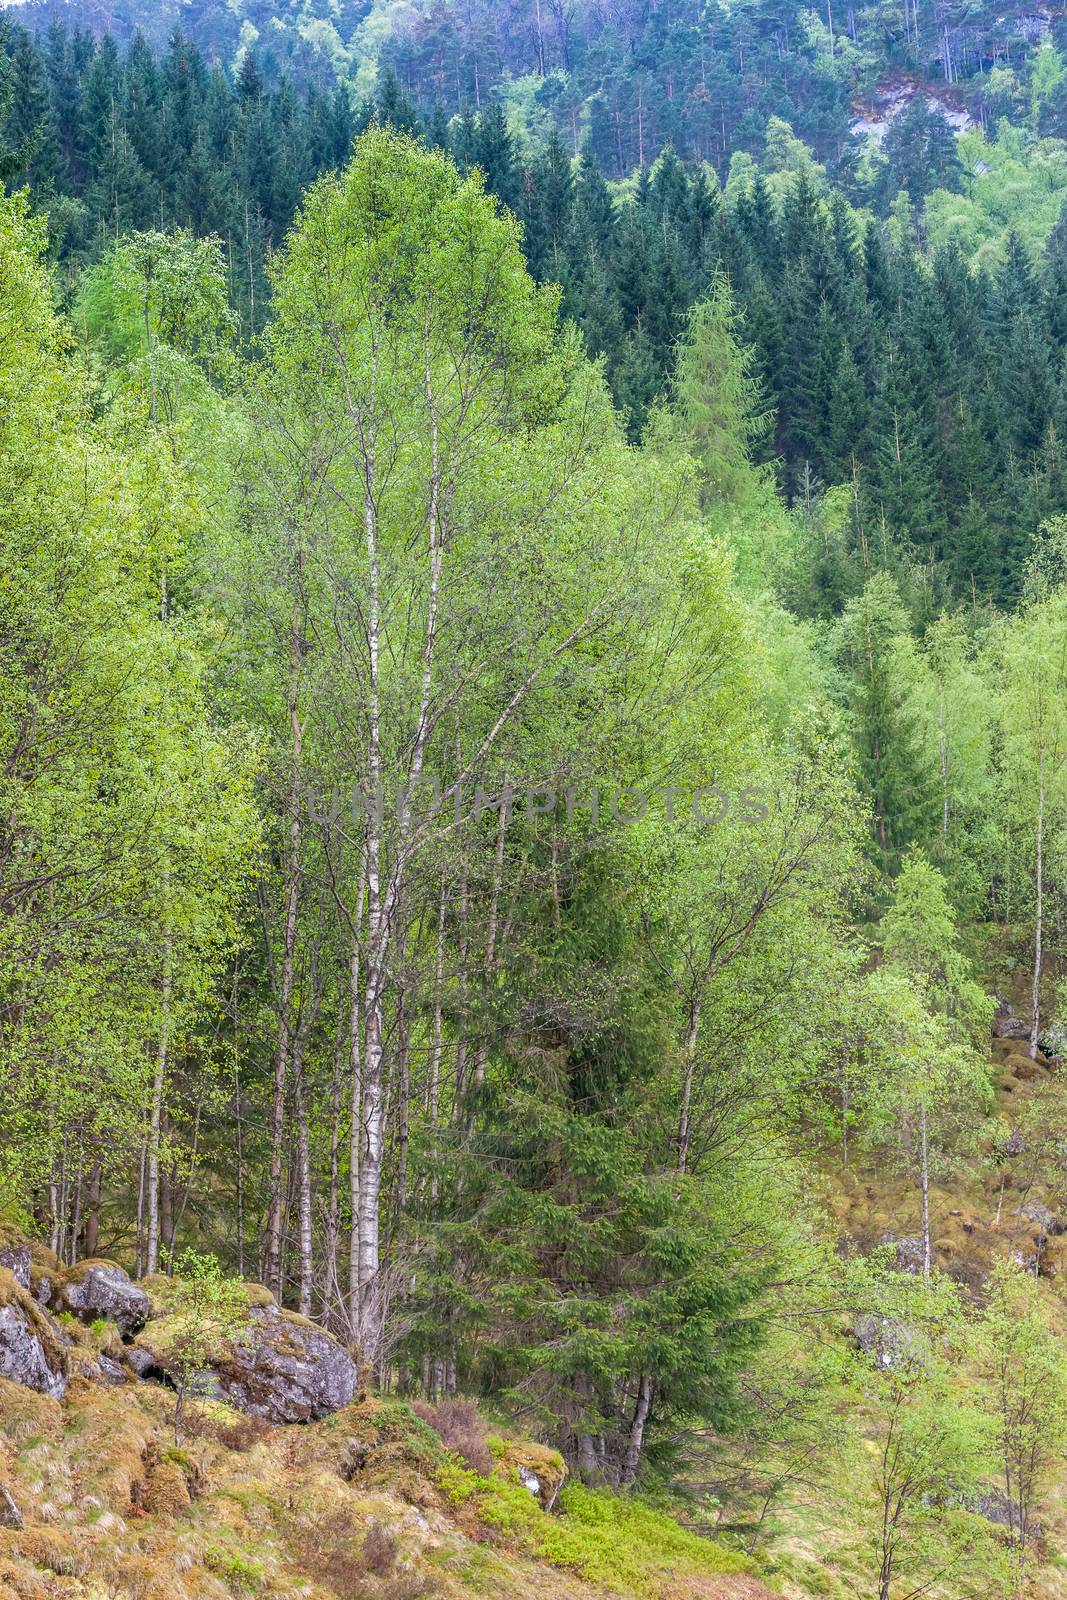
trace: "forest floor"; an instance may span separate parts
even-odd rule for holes
[[[549,1516],[513,1472],[513,1445],[497,1440],[497,1467],[485,1478],[461,1468],[406,1405],[368,1398],[315,1425],[268,1427],[214,1403],[202,1404],[190,1435],[174,1445],[172,1394],[149,1382],[108,1387],[75,1378],[63,1403],[0,1380],[0,1486],[0,1582],[0,1600],[214,1600],[249,1595],[325,1600],[454,1600],[473,1596],[511,1600],[605,1600],[609,1596],[645,1596],[661,1600],[769,1600],[770,1593],[741,1557],[688,1535],[659,1512],[582,1490],[564,1491],[562,1513]],[[541,1449],[541,1476],[552,1473],[554,1453]],[[520,1446],[524,1461],[539,1447]]]

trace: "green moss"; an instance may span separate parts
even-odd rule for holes
[[[211,1549],[205,1553],[205,1565],[224,1582],[234,1595],[257,1594],[265,1582],[265,1570],[260,1563],[238,1551],[219,1549]]]
[[[85,1258],[73,1266],[65,1270],[64,1275],[65,1282],[71,1284],[78,1284],[82,1283],[90,1271],[95,1268],[103,1267],[122,1270],[119,1263],[110,1258],[97,1257]]]
[[[637,1499],[571,1485],[562,1491],[559,1515],[548,1516],[529,1492],[515,1482],[471,1473],[453,1459],[438,1471],[437,1484],[453,1505],[471,1505],[486,1528],[519,1546],[526,1554],[575,1573],[588,1581],[637,1596],[659,1595],[664,1579],[753,1571],[753,1563],[743,1556],[685,1530],[670,1517]]]
[[[368,1398],[336,1413],[325,1424],[325,1430],[352,1436],[374,1447],[390,1444],[402,1444],[411,1463],[432,1472],[447,1462],[447,1455],[439,1437],[429,1425],[414,1413],[410,1406],[401,1401]]]

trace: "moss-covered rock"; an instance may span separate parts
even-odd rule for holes
[[[270,1298],[266,1304],[253,1292],[246,1315],[207,1351],[206,1391],[249,1414],[273,1423],[306,1423],[329,1415],[350,1404],[355,1394],[359,1375],[352,1357],[330,1334],[305,1318],[279,1309]],[[186,1327],[185,1319],[168,1292],[153,1284],[152,1299],[157,1312],[139,1334],[130,1355],[131,1365],[143,1376],[165,1376],[175,1371]]]
[[[68,1374],[68,1345],[56,1323],[36,1302],[10,1270],[0,1267],[0,1377],[60,1400],[66,1389]]]
[[[518,1483],[538,1500],[543,1508],[550,1511],[555,1508],[560,1492],[567,1477],[567,1468],[561,1453],[549,1447],[530,1442],[507,1439],[501,1442],[501,1448],[494,1451],[498,1471],[504,1476]]]
[[[65,1274],[59,1293],[60,1304],[84,1321],[105,1320],[111,1323],[125,1336],[132,1335],[144,1326],[151,1312],[151,1302],[148,1294],[131,1280],[128,1274],[116,1263],[104,1260],[86,1260]]]

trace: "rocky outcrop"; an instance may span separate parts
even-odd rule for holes
[[[4,1485],[0,1484],[0,1527],[20,1531],[24,1528],[23,1518],[18,1506],[11,1493]]]
[[[894,1318],[875,1314],[861,1314],[856,1317],[853,1326],[853,1335],[860,1350],[871,1358],[876,1366],[884,1370],[900,1370],[906,1367],[917,1351],[914,1331],[905,1324]]]
[[[0,1376],[58,1400],[62,1398],[66,1390],[68,1366],[66,1343],[58,1327],[8,1268],[0,1268]]]
[[[1036,1225],[1042,1234],[1046,1236],[1058,1235],[1063,1232],[1063,1226],[1056,1214],[1048,1206],[1035,1202],[1029,1202],[1021,1207],[1019,1215]]]
[[[67,1338],[41,1304],[36,1259],[30,1244],[4,1239],[0,1270],[0,1376],[60,1400],[65,1393],[69,1376],[82,1376],[104,1384],[121,1384],[131,1376],[173,1384],[179,1365],[175,1356],[182,1320],[168,1300],[168,1279],[147,1279],[147,1288],[134,1283],[122,1268],[108,1261],[86,1261],[69,1271],[48,1273],[48,1293],[54,1304],[87,1324],[98,1320],[112,1323],[126,1345],[89,1355]],[[305,1423],[328,1416],[353,1402],[359,1375],[352,1357],[332,1336],[307,1319],[280,1309],[267,1292],[252,1284],[247,1287],[248,1308],[234,1331],[221,1340],[188,1387],[192,1392],[220,1399],[269,1422]]]
[[[246,1318],[209,1351],[205,1367],[192,1376],[190,1387],[194,1393],[220,1399],[249,1414],[273,1423],[304,1423],[320,1419],[352,1403],[358,1384],[357,1366],[347,1351],[330,1335],[307,1319],[280,1309],[267,1296],[267,1303],[250,1304]],[[176,1351],[181,1337],[181,1323],[160,1306],[161,1315],[152,1319],[127,1349],[124,1357],[130,1369],[140,1377],[172,1383],[177,1369]]]
[[[234,1341],[225,1356],[212,1363],[224,1398],[242,1410],[272,1422],[311,1422],[351,1404],[358,1386],[358,1370],[350,1355],[336,1340],[309,1321],[271,1306],[252,1308],[248,1330]]]
[[[143,1328],[151,1312],[151,1304],[148,1294],[134,1283],[123,1269],[111,1262],[85,1262],[68,1274],[62,1288],[64,1306],[83,1321],[102,1319],[113,1323],[121,1335],[128,1337]]]
[[[507,1440],[497,1466],[505,1476],[515,1476],[520,1484],[539,1502],[543,1509],[550,1512],[554,1510],[567,1475],[567,1468],[561,1454],[549,1447],[522,1441]]]
[[[922,1238],[917,1236],[904,1236],[888,1231],[882,1235],[881,1244],[895,1246],[895,1259],[894,1264],[897,1271],[917,1275],[923,1271],[924,1261],[924,1248]]]

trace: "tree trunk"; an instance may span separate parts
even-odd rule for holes
[[[1045,744],[1043,738],[1039,745],[1038,772],[1038,798],[1035,846],[1035,935],[1032,986],[1032,1011],[1030,1041],[1030,1057],[1036,1058],[1040,1025],[1040,990],[1043,954],[1043,840],[1045,797]]]
[[[330,1309],[332,1292],[338,1280],[338,1259],[340,1199],[339,1195],[340,1165],[342,1066],[344,1051],[343,1015],[342,1020],[336,1036],[330,1098],[329,1172],[324,1244],[323,1251],[326,1263],[328,1291],[325,1285],[321,1298],[321,1306],[324,1314]]]
[[[927,1111],[925,1105],[920,1110],[922,1226],[923,1258],[923,1276],[925,1281],[929,1283],[931,1272],[931,1250],[929,1192],[929,1161]]]
[[[500,896],[502,887],[505,837],[510,810],[511,793],[506,773],[502,788],[494,852],[490,902],[487,925],[485,958],[483,971],[486,993],[490,989],[497,965],[497,936]],[[488,1040],[484,1035],[484,1020],[483,1029],[476,1049],[473,1079],[476,1089],[483,1085],[488,1051]]]
[[[942,837],[947,839],[949,824],[949,800],[947,744],[945,724],[944,689],[942,685],[939,691],[938,712],[938,730],[939,762],[942,790]]]
[[[164,1086],[168,1066],[172,989],[172,951],[169,924],[164,930],[160,1028],[152,1093],[147,1166],[147,1223],[146,1274],[156,1274],[159,1269],[161,1234],[160,1203],[160,1155]]]
[[[298,1310],[301,1315],[310,1317],[312,1305],[313,1273],[313,1232],[312,1193],[309,1142],[305,1087],[303,1077],[304,1039],[301,1031],[293,1053],[293,1076],[297,1125],[298,1208],[299,1230],[299,1261],[300,1265]]]
[[[283,940],[281,967],[276,1003],[277,1009],[273,1091],[270,1130],[270,1165],[266,1284],[280,1301],[282,1293],[282,1172],[291,1024],[290,1013],[293,989],[300,876],[301,819],[300,812],[300,771],[304,726],[299,715],[299,690],[302,653],[301,602],[299,594],[294,598],[290,638],[290,670],[288,705],[292,765],[288,802],[288,835],[285,870]]]
[[[359,945],[362,923],[365,882],[361,873],[358,888],[355,913],[352,919],[349,964],[349,1041],[350,1073],[349,1185],[351,1227],[349,1241],[348,1284],[348,1311],[350,1325],[354,1327],[359,1316],[359,1239],[358,1222],[363,1129],[362,1037],[362,1014],[360,984],[360,954]]]
[[[88,1184],[88,1207],[85,1224],[84,1237],[84,1252],[86,1257],[91,1258],[95,1257],[98,1251],[101,1197],[102,1169],[100,1157],[96,1153],[91,1163]]]
[[[628,1486],[636,1480],[642,1457],[644,1434],[652,1398],[652,1380],[646,1375],[642,1375],[639,1381],[636,1406],[620,1477],[620,1486]]]
[[[689,1150],[691,1105],[695,1068],[696,1047],[701,1013],[701,1000],[695,997],[691,1002],[685,1049],[685,1064],[682,1100],[677,1139],[677,1166],[679,1173],[684,1173],[687,1167]]]

